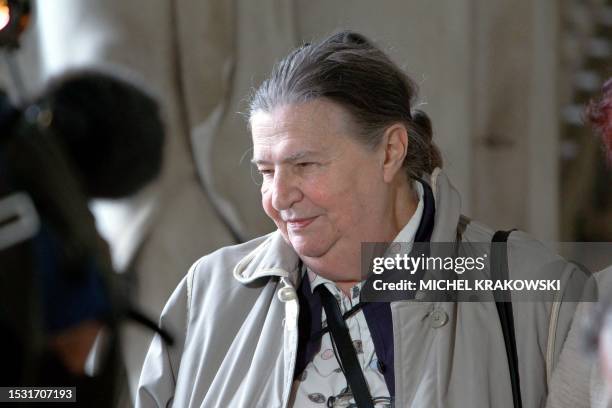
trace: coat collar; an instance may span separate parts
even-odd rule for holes
[[[446,175],[440,168],[436,168],[432,173],[430,181],[435,201],[436,208],[433,232],[431,238],[431,242],[454,242],[456,239],[456,233],[461,211],[461,200],[459,194]]]
[[[268,277],[275,276],[283,278],[288,278],[292,281],[294,285],[298,285],[297,278],[297,273],[299,258],[291,246],[285,241],[280,232],[277,230],[267,236],[263,243],[262,243],[246,256],[239,261],[234,268],[233,273],[235,279],[242,283],[246,284],[262,277]]]

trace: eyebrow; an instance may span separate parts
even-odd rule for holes
[[[312,156],[316,155],[316,152],[310,151],[300,151],[288,156],[281,161],[281,163],[293,163],[306,157]],[[266,160],[253,158],[250,162],[256,165],[271,164],[271,162]]]

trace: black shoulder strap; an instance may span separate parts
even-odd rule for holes
[[[510,374],[513,397],[514,408],[522,408],[518,359],[514,326],[513,311],[512,304],[509,297],[499,300],[499,296],[495,295],[496,305],[500,321],[503,334]],[[508,231],[497,231],[494,235],[492,240],[491,257],[491,278],[494,280],[504,280],[508,279],[507,241],[510,234],[513,230]]]
[[[357,357],[355,349],[351,340],[349,332],[338,305],[334,297],[325,286],[322,284],[315,288],[315,292],[319,294],[323,307],[325,311],[330,332],[333,342],[337,347],[341,366],[358,408],[373,408],[374,406],[367,383]]]

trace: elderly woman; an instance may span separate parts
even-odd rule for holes
[[[524,407],[539,407],[545,399],[548,364],[556,357],[557,344],[549,345],[549,338],[564,338],[572,313],[557,313],[554,326],[548,325],[553,306],[544,302],[514,305],[516,345],[520,359],[519,370],[512,375],[495,302],[466,303],[418,301],[361,303],[361,242],[454,242],[460,237],[465,242],[490,242],[494,231],[460,216],[460,197],[440,168],[443,160],[432,141],[431,123],[424,113],[412,108],[417,94],[415,84],[381,51],[360,34],[342,31],[318,43],[301,47],[282,60],[253,96],[249,118],[253,144],[253,161],[262,176],[262,206],[279,230],[239,246],[224,248],[197,261],[171,297],[161,318],[161,325],[178,336],[172,348],[158,338],[153,341],[142,372],[137,406],[220,407],[354,406],[363,407],[515,407],[518,387]],[[523,233],[513,233],[508,243],[509,266],[511,271],[530,261],[539,262],[531,253],[545,251]]]

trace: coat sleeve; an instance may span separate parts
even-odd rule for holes
[[[597,305],[592,302],[581,302],[578,306],[572,320],[568,335],[565,341],[551,380],[546,408],[559,408],[570,407],[575,408],[602,407],[607,405],[605,392],[599,390],[603,381],[600,369],[600,362],[596,361],[596,356],[589,355],[586,346],[586,333],[587,323],[592,316],[593,309]],[[610,299],[612,292],[612,267],[594,274],[597,284],[600,300]]]
[[[136,395],[136,408],[165,407],[170,405],[174,398],[176,381],[179,370],[185,342],[188,324],[190,283],[196,266],[195,264],[179,284],[169,299],[161,314],[159,326],[170,333],[174,341],[173,345],[168,345],[159,335],[155,335],[148,350],[141,373]]]
[[[574,322],[571,327],[549,384],[549,392],[546,408],[588,408],[591,406],[589,392],[589,380],[591,373],[592,361],[586,356],[586,350],[582,349],[584,336],[582,324],[588,315],[590,307],[588,303],[583,303],[578,306],[573,320]]]

